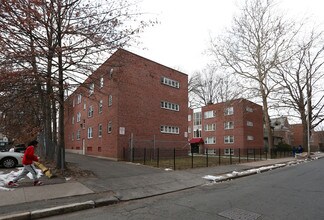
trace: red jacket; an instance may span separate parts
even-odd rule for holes
[[[34,146],[32,145],[30,146],[28,146],[24,153],[24,155],[22,160],[22,164],[25,165],[29,165],[33,163],[33,161],[38,161],[38,157],[34,155]]]

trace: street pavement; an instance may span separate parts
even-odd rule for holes
[[[84,209],[93,208],[113,204],[120,202],[144,198],[178,191],[188,189],[209,183],[210,182],[202,177],[208,175],[212,175],[216,176],[253,169],[254,168],[265,167],[276,164],[280,164],[280,167],[302,162],[304,160],[298,160],[292,157],[286,158],[264,160],[238,164],[192,169],[171,171],[142,165],[125,162],[117,162],[109,159],[66,153],[66,161],[73,164],[83,170],[87,170],[93,172],[94,176],[79,178],[70,180],[57,178],[49,179],[44,179],[45,185],[34,187],[27,183],[22,183],[20,187],[10,191],[0,191],[0,219],[34,219],[76,211]],[[320,158],[324,157],[324,153],[318,153],[312,158]],[[262,171],[270,170],[274,167],[269,167]],[[230,174],[225,177],[232,178]]]

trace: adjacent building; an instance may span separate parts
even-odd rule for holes
[[[67,150],[84,154],[102,156],[121,160],[131,148],[144,146],[157,147],[161,146],[172,149],[177,147],[181,147],[187,142],[188,88],[188,75],[122,49],[119,49],[105,62],[78,88],[68,98],[65,103],[65,145]]]
[[[204,153],[206,149],[221,149],[225,155],[238,155],[238,149],[242,150],[251,149],[263,149],[263,119],[262,106],[256,104],[245,99],[238,99],[236,100],[214,104],[210,104],[201,108],[195,109],[189,109],[188,122],[188,135],[191,146],[194,153]]]

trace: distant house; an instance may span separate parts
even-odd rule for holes
[[[291,145],[292,143],[292,134],[289,122],[288,121],[287,117],[280,117],[276,118],[272,118],[271,121],[271,126],[273,129],[274,146],[275,145],[279,145],[277,144],[283,143]]]
[[[0,148],[2,148],[8,145],[9,141],[8,139],[4,134],[0,133]]]
[[[291,127],[292,137],[293,135],[292,142],[292,146],[296,146],[296,147],[300,145],[306,150],[308,146],[303,146],[303,136],[304,138],[303,125],[301,124],[292,124]],[[312,134],[310,137],[310,145],[311,151],[313,151],[324,150],[324,132],[322,131],[314,131],[313,129]]]
[[[196,109],[189,109],[188,122],[188,138],[194,153],[203,153],[207,149],[221,149],[225,155],[238,154],[238,149],[244,150],[247,149],[263,149],[263,133],[262,106],[256,104],[245,99],[239,99],[231,101],[209,105]]]
[[[105,62],[78,88],[68,98],[65,102],[65,143],[67,151],[75,152],[90,155],[102,156],[117,159],[123,159],[133,148],[181,148],[187,144],[188,86],[188,76],[183,73],[132,53],[123,49],[119,49]]]

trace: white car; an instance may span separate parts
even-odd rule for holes
[[[13,168],[19,165],[22,165],[22,161],[23,153],[15,152],[0,152],[0,166],[7,168]]]

